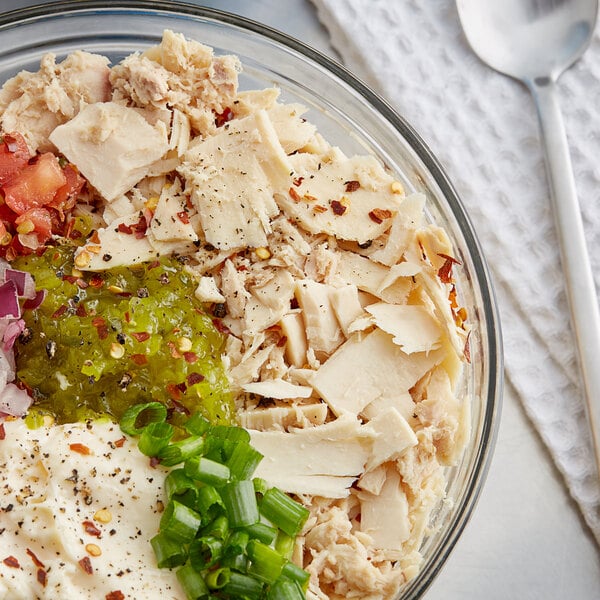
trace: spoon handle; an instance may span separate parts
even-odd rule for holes
[[[552,207],[559,241],[563,271],[571,315],[571,321],[575,337],[585,396],[587,415],[592,435],[597,467],[600,473],[600,316],[597,296],[586,244],[565,129],[557,97],[555,82],[549,78],[529,84],[536,103],[544,146],[547,171],[550,186]]]

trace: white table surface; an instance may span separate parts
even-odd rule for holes
[[[600,600],[600,552],[569,495],[558,472],[510,386],[506,384],[500,428],[495,453],[486,483],[475,512],[446,564],[426,595],[426,600]],[[330,45],[326,29],[318,21],[314,7],[309,0],[208,0],[196,3],[240,14],[281,30],[336,58]],[[35,2],[13,0],[0,0],[0,12],[29,5]]]

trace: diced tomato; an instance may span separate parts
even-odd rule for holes
[[[62,214],[72,208],[76,204],[77,195],[81,190],[85,182],[85,180],[79,173],[75,166],[69,163],[63,169],[63,173],[66,179],[66,183],[56,191],[54,198],[48,205],[58,210]]]
[[[25,139],[18,133],[4,134],[0,139],[0,185],[4,184],[11,177],[26,165],[31,156]]]
[[[50,211],[45,208],[31,208],[16,218],[15,223],[17,226],[30,221],[33,226],[32,232],[36,233],[39,243],[41,244],[45,243],[51,237],[52,231],[52,219]]]
[[[3,186],[4,198],[7,205],[17,214],[23,214],[28,210],[46,205],[53,200],[57,190],[67,184],[67,179],[59,165],[56,157],[51,153],[44,153],[34,162],[28,163]]]

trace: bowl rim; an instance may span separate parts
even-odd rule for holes
[[[344,66],[331,57],[290,35],[270,26],[241,15],[219,9],[177,0],[127,0],[107,3],[101,0],[62,0],[52,3],[31,5],[0,14],[0,32],[60,14],[133,14],[137,12],[147,14],[172,14],[197,19],[206,19],[237,27],[266,38],[300,54],[344,82],[387,121],[406,141],[427,170],[448,204],[468,247],[482,301],[481,309],[487,329],[486,349],[490,370],[486,388],[481,398],[485,411],[480,441],[465,488],[466,492],[453,511],[453,518],[447,525],[448,536],[445,543],[436,547],[429,561],[414,579],[403,588],[401,597],[416,592],[418,597],[424,594],[446,562],[475,509],[488,474],[499,428],[504,383],[502,337],[498,307],[491,275],[476,233],[456,190],[438,159],[411,124],[382,97]]]

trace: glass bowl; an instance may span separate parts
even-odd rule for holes
[[[213,47],[216,53],[236,54],[245,68],[240,79],[240,89],[279,86],[284,101],[302,103],[309,108],[308,119],[317,125],[324,137],[347,153],[373,153],[411,191],[421,191],[427,195],[427,217],[447,230],[462,264],[454,273],[461,304],[467,308],[472,328],[470,339],[471,362],[465,372],[460,392],[471,403],[472,423],[471,437],[461,462],[447,471],[447,501],[441,502],[433,516],[432,533],[420,548],[424,558],[419,574],[403,587],[397,600],[421,598],[451,552],[473,510],[483,485],[494,446],[500,412],[502,380],[502,359],[499,323],[489,275],[478,241],[459,198],[436,158],[408,123],[374,93],[338,64],[298,41],[265,26],[238,16],[198,6],[171,2],[61,2],[11,12],[0,16],[0,83],[23,69],[37,71],[42,54],[52,52],[60,58],[78,49],[107,55],[114,64],[129,54],[159,43],[164,29],[170,29]]]

